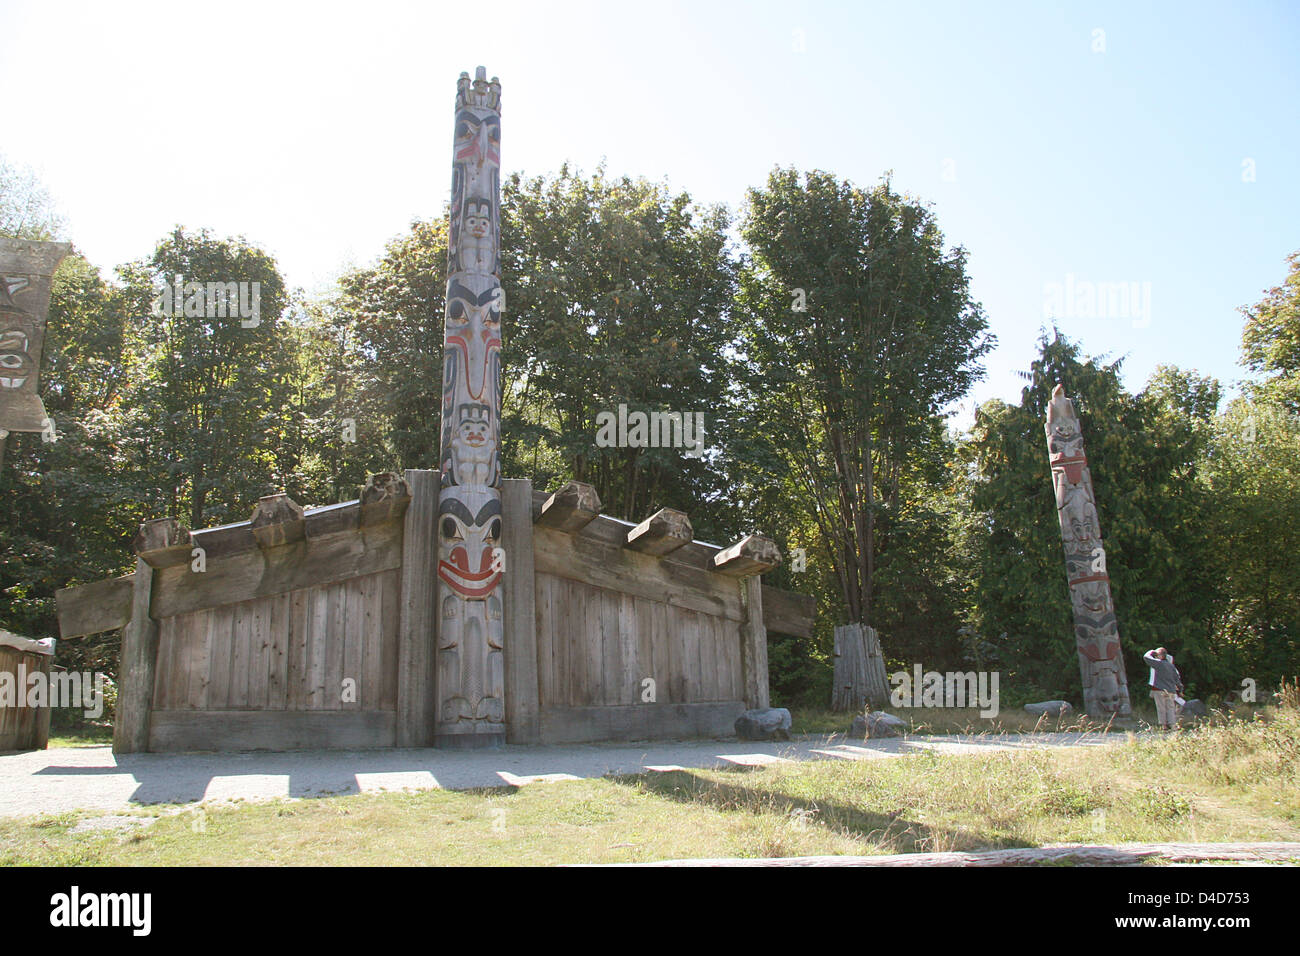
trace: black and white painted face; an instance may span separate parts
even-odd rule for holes
[[[18,389],[25,385],[34,370],[34,364],[30,351],[30,340],[26,332],[18,328],[0,329],[0,389]]]
[[[494,591],[501,577],[501,570],[494,566],[494,552],[499,545],[501,534],[501,504],[493,489],[474,486],[457,486],[452,494],[445,494],[440,501],[438,521],[439,577],[457,594],[466,600],[482,600]]]
[[[492,226],[490,203],[472,200],[466,203],[465,222],[465,234],[481,239],[491,238]]]

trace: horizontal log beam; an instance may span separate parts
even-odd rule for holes
[[[543,707],[540,714],[541,742],[547,744],[659,739],[677,737],[725,737],[733,734],[736,720],[745,711],[745,704],[739,701],[672,704],[663,703],[610,706]]]
[[[662,604],[686,608],[736,622],[745,620],[740,595],[734,582],[719,576],[704,574],[697,568],[681,564],[669,558],[660,558],[635,552],[582,535],[567,535],[551,529],[535,527],[533,546],[535,574],[548,574],[623,593],[636,595]]]
[[[733,576],[746,576],[763,573],[777,567],[781,561],[781,554],[775,542],[760,534],[751,534],[716,554],[713,559],[715,569],[721,573]]]
[[[687,515],[683,512],[665,508],[659,511],[626,533],[626,547],[651,555],[662,555],[670,553],[693,541],[693,529]]]
[[[812,637],[816,613],[816,600],[811,596],[778,588],[764,584],[761,588],[764,624],[768,632],[806,638]]]
[[[148,750],[153,751],[220,751],[326,749],[373,749],[395,747],[396,720],[394,711],[219,711],[174,710],[152,712]]]
[[[318,587],[359,576],[401,567],[403,529],[402,522],[389,522],[372,528],[333,534],[263,551],[259,547],[215,558],[209,555],[204,573],[193,572],[188,565],[159,570],[154,586],[152,616],[157,619],[310,587]]]
[[[1118,844],[1107,847],[1077,844],[970,852],[948,852],[876,855],[872,856],[811,856],[807,857],[686,859],[636,864],[614,864],[622,866],[715,867],[719,866],[772,867],[919,867],[942,866],[986,867],[1037,865],[1139,865],[1146,859],[1158,859],[1174,863],[1190,863],[1216,861],[1285,862],[1300,860],[1300,842],[1262,842],[1258,843],[1224,843]]]
[[[135,574],[131,573],[123,576],[59,590],[56,595],[60,632],[63,640],[122,628],[129,622]]]
[[[593,486],[578,481],[569,481],[544,503],[536,524],[567,533],[575,533],[599,516],[601,502]]]

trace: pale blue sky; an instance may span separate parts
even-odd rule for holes
[[[1057,324],[1088,351],[1127,357],[1127,383],[1136,390],[1162,361],[1236,380],[1241,319],[1236,310],[1283,280],[1286,256],[1300,245],[1300,3],[720,3],[289,4],[264,1],[245,5],[0,3],[0,77],[8,105],[0,152],[42,176],[68,219],[67,236],[103,268],[144,255],[175,223],[246,235],[275,255],[290,283],[316,288],[349,264],[370,262],[414,217],[438,214],[449,192],[452,104],[457,74],[483,63],[503,84],[503,166],[531,174],[554,171],[565,159],[588,171],[604,157],[611,173],[649,176],[734,209],[775,164],[822,168],[868,186],[892,168],[896,187],[932,203],[949,243],[967,246],[974,289],[1000,342],[974,398],[1017,399],[1021,384],[1013,373],[1032,360],[1050,283],[1135,283],[1151,292],[1149,315],[1064,316]],[[1256,181],[1242,181],[1249,160]]]

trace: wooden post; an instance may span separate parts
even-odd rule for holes
[[[533,552],[532,481],[527,479],[505,479],[502,484],[503,532],[502,546],[506,557],[504,576],[504,662],[506,693],[506,738],[509,743],[531,744],[540,743],[540,708],[538,674],[538,652],[535,613],[535,585]]]
[[[435,698],[434,675],[434,650],[436,643],[437,544],[436,523],[440,478],[438,470],[411,470],[404,472],[411,499],[404,516],[403,560],[401,570],[396,742],[397,747],[428,747],[433,743]]]
[[[175,519],[161,519],[144,523],[136,539],[137,563],[133,583],[131,617],[123,632],[119,670],[119,685],[114,732],[113,749],[116,754],[148,751],[159,632],[157,623],[150,614],[154,570],[140,555],[145,552],[159,551],[171,545],[177,532]]]
[[[770,707],[767,641],[767,635],[763,617],[761,576],[756,574],[744,579],[741,585],[745,603],[745,620],[742,626],[742,664],[746,707],[750,709],[761,709]]]

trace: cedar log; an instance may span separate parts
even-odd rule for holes
[[[662,555],[667,554],[693,541],[693,529],[687,515],[683,512],[665,508],[659,511],[629,531],[626,536],[626,547],[651,555]]]

